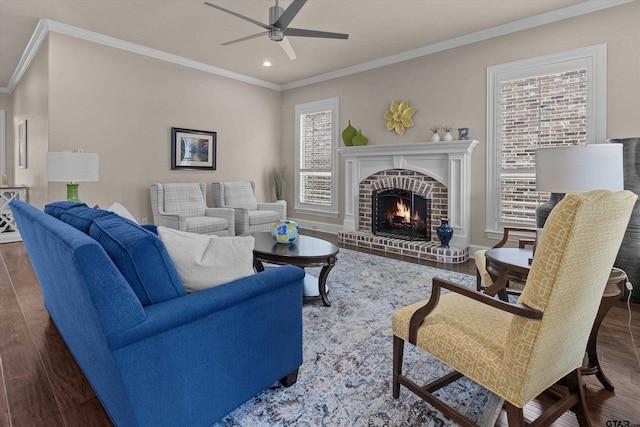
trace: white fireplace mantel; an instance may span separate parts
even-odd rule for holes
[[[425,142],[404,144],[363,146],[338,148],[337,150],[345,159],[345,185],[344,200],[345,214],[343,225],[345,230],[357,230],[359,214],[359,184],[365,179],[375,173],[391,169],[406,169],[416,171],[430,176],[448,187],[448,206],[449,224],[454,230],[454,236],[450,245],[465,248],[470,246],[471,161],[470,157],[480,141],[472,140],[461,140],[444,142]]]

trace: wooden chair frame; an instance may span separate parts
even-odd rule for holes
[[[580,426],[592,426],[587,411],[587,405],[579,367],[570,373],[558,383],[544,392],[556,401],[547,410],[531,423],[525,421],[523,410],[507,401],[504,404],[510,426],[548,426],[568,410],[574,410]],[[482,303],[518,316],[533,319],[541,319],[543,315],[542,311],[534,309],[524,304],[509,303],[469,289],[461,285],[435,277],[432,282],[432,289],[430,298],[426,304],[415,312],[410,320],[409,333],[409,342],[416,346],[418,329],[428,314],[432,312],[438,304],[442,288],[462,295]],[[460,372],[454,371],[428,384],[420,386],[402,374],[402,368],[404,345],[405,341],[394,335],[393,348],[393,398],[399,398],[400,386],[404,386],[447,416],[447,417],[463,426],[478,426],[476,424],[436,397],[432,393],[463,376]]]

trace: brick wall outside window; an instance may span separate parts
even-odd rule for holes
[[[539,147],[578,144],[586,144],[587,130],[587,70],[575,70],[521,79],[501,82],[500,114],[501,118],[500,138],[501,144],[500,167],[500,209],[501,221],[507,223],[535,224],[535,210],[539,203],[548,200],[548,193],[538,193],[535,189],[535,149]]]

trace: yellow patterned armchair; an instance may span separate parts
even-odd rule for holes
[[[566,390],[560,397],[556,386],[553,391],[558,402],[549,408],[550,414],[543,414],[537,419],[547,426],[569,409],[574,412],[581,426],[590,426],[580,372],[587,342],[603,293],[637,196],[629,191],[613,192],[599,190],[587,193],[567,195],[553,210],[541,234],[526,285],[517,303],[508,303],[451,282],[434,278],[430,299],[399,309],[392,317],[394,338],[393,363],[393,396],[398,399],[401,384],[463,426],[476,425],[431,394],[436,390],[464,375],[504,399],[509,425],[526,425],[522,409],[526,404],[562,380]],[[417,385],[402,370],[404,342],[409,342],[452,368],[454,372],[426,386]],[[451,291],[441,296],[442,287]]]

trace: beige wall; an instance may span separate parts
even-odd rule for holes
[[[482,141],[472,156],[472,245],[489,246],[495,243],[485,238],[486,134],[486,97],[487,67],[526,58],[603,43],[608,45],[608,111],[607,137],[640,136],[640,122],[637,118],[640,107],[640,58],[638,17],[640,13],[640,2],[630,4],[445,51],[424,57],[353,75],[283,92],[282,101],[282,121],[284,150],[294,151],[294,109],[296,104],[338,96],[340,100],[340,129],[344,128],[349,120],[369,138],[369,144],[388,145],[430,140],[430,126],[451,124],[455,127],[469,127],[471,138]],[[401,137],[387,130],[383,115],[393,100],[406,100],[418,110],[413,117],[415,124]],[[297,218],[342,224],[343,216],[333,221],[322,218],[294,214]],[[293,171],[293,157],[287,169]],[[343,200],[343,182],[339,189]],[[292,183],[294,178],[291,171],[289,179]],[[287,197],[293,198],[292,188]]]
[[[13,143],[7,143],[8,160],[11,159],[13,174],[9,169],[9,175],[14,183],[26,185],[28,189],[28,201],[42,207],[47,198],[47,182],[45,176],[45,154],[48,146],[49,110],[49,68],[48,54],[49,38],[43,44],[13,92],[13,108],[12,115]],[[18,168],[18,124],[27,119],[27,168]]]
[[[5,154],[4,159],[0,157],[0,162],[4,162],[5,168],[5,174],[13,176],[13,129],[12,120],[13,116],[12,109],[12,98],[11,94],[5,93],[0,93],[0,110],[5,110]]]
[[[369,138],[369,144],[389,144],[426,141],[430,138],[429,127],[439,123],[471,128],[471,137],[482,141],[472,157],[472,244],[484,246],[492,244],[485,236],[486,116],[486,67],[512,61],[602,43],[608,45],[608,137],[640,136],[640,123],[636,117],[640,107],[640,50],[638,46],[640,2],[621,6],[330,81],[286,91],[282,93],[58,34],[52,32],[12,95],[7,117],[7,150],[16,165],[17,123],[25,117],[29,122],[29,168],[14,171],[15,181],[30,186],[30,201],[37,206],[65,197],[64,183],[46,183],[43,164],[45,151],[80,149],[100,154],[100,182],[80,184],[80,196],[90,204],[106,206],[117,200],[128,207],[136,217],[152,219],[147,186],[154,182],[184,182],[251,179],[257,181],[258,199],[274,198],[271,170],[282,158],[286,162],[290,217],[342,225],[342,216],[336,219],[299,215],[292,211],[294,156],[294,108],[296,104],[340,96],[341,130],[349,120]],[[170,171],[170,130],[171,126],[218,131],[218,169],[214,171]],[[401,137],[387,130],[383,116],[392,101],[406,99],[417,109],[414,126]]]
[[[80,198],[87,203],[106,207],[115,201],[122,203],[139,219],[146,218],[152,222],[149,192],[149,185],[155,182],[206,182],[209,190],[212,181],[255,180],[258,200],[275,199],[275,192],[271,178],[272,166],[277,163],[280,145],[280,92],[236,81],[55,33],[50,33],[48,49],[49,69],[49,112],[48,151],[67,151],[79,149],[100,154],[100,181],[80,183]],[[171,126],[217,132],[217,171],[171,171],[170,166]],[[20,178],[28,182],[38,196],[31,199],[32,203],[41,207],[48,201],[63,199],[67,196],[64,183],[42,181],[40,172],[30,167]],[[16,88],[16,99],[23,96],[23,88]],[[38,57],[42,56],[48,50],[41,47]],[[29,117],[29,125],[36,117]]]

